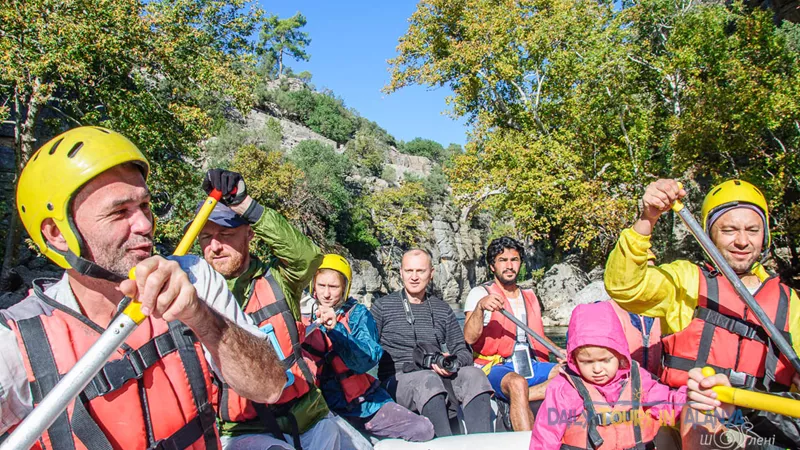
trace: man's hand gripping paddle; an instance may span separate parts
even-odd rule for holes
[[[756,316],[759,322],[766,331],[771,341],[775,343],[781,353],[789,360],[796,372],[800,373],[800,360],[792,347],[786,340],[782,334],[772,322],[724,258],[710,238],[680,200],[676,200],[671,209],[678,215],[712,261],[715,266],[732,285],[739,296],[747,306]],[[679,187],[683,187],[679,182]]]
[[[108,361],[108,359],[117,349],[147,317],[141,310],[141,303],[132,300],[127,307],[116,317],[93,345],[21,423],[3,443],[0,450],[28,450],[44,432],[80,393]],[[214,190],[209,195],[174,252],[175,257],[185,255],[206,223],[215,206],[222,196],[220,191]],[[133,268],[130,275],[133,279]]]
[[[800,418],[800,400],[789,398],[727,386],[716,386],[711,389],[717,394],[717,400],[725,403],[744,408],[750,408],[788,416],[796,418]],[[703,377],[709,377],[715,374],[714,368],[709,367],[704,367],[702,371]]]

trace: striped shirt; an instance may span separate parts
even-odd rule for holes
[[[413,362],[413,352],[417,341],[435,344],[444,344],[448,352],[457,356],[461,366],[469,366],[473,364],[472,352],[466,344],[462,331],[450,306],[437,297],[428,296],[422,304],[410,304],[414,320],[414,327],[408,322],[403,305],[401,290],[378,299],[371,307],[371,312],[375,320],[384,352],[379,364],[378,375],[382,381],[398,373],[402,373],[404,362]]]

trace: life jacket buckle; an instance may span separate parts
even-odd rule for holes
[[[747,373],[730,370],[728,377],[732,386],[737,387],[753,387],[748,385],[753,383],[748,381],[748,379],[753,379]]]
[[[98,379],[105,382],[106,386],[99,386],[98,393],[103,395],[121,388],[124,384],[133,379],[138,379],[143,375],[144,371],[136,367],[129,357],[123,357],[122,359],[111,361],[106,364],[100,372],[103,375]]]
[[[621,424],[626,423],[630,423],[632,420],[632,410],[624,411],[612,411],[614,410],[596,414],[598,426],[609,426]]]

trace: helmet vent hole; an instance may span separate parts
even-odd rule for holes
[[[63,140],[63,138],[59,140],[58,140],[50,149],[48,153],[49,155],[53,155],[57,149],[57,148]]]
[[[49,211],[53,211],[54,209],[54,207],[52,203],[47,203],[47,205],[46,206]]]
[[[93,127],[96,129],[106,134],[110,134],[109,131],[103,128],[97,127]]]
[[[21,210],[24,214],[26,211],[26,209],[24,205],[21,206]]]
[[[67,155],[68,158],[73,158],[78,151],[84,146],[83,142],[78,142],[71,148]]]

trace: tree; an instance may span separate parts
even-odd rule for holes
[[[370,175],[377,176],[381,174],[384,161],[389,148],[387,144],[382,141],[372,133],[368,131],[358,131],[353,139],[347,143],[345,153],[351,162],[360,166]]]
[[[788,208],[797,197],[797,143],[800,132],[798,59],[784,33],[774,26],[770,14],[734,3],[647,0],[620,4],[613,2],[554,2],[547,0],[503,1],[499,2],[431,0],[421,2],[410,20],[409,30],[400,40],[398,56],[392,60],[392,78],[386,90],[390,92],[412,84],[451,87],[452,114],[465,117],[473,128],[466,152],[455,157],[454,166],[447,169],[456,198],[467,213],[482,208],[513,217],[524,236],[545,239],[561,250],[580,248],[599,259],[610,248],[620,228],[633,219],[637,200],[645,186],[656,177],[689,175],[699,179],[702,189],[722,178],[737,176],[748,178],[765,188],[780,223],[790,216]],[[799,241],[787,236],[780,225],[775,233],[791,240],[795,250]]]
[[[181,189],[197,186],[196,172],[189,163],[197,153],[196,142],[209,136],[215,114],[231,106],[240,107],[247,102],[249,89],[241,72],[249,59],[247,39],[260,15],[257,9],[245,14],[242,0],[192,0],[139,2],[130,0],[71,0],[54,2],[50,0],[11,0],[0,5],[0,104],[10,106],[7,110],[14,123],[17,166],[20,170],[36,148],[37,137],[45,138],[65,128],[91,124],[107,126],[125,134],[148,155],[152,168],[151,187],[155,193],[167,192],[171,201],[181,201],[180,209],[191,210],[189,198]],[[3,265],[3,276],[16,263],[20,225],[14,207],[6,243]],[[179,225],[159,226],[160,233],[179,233]]]
[[[256,48],[259,55],[264,58],[277,64],[277,74],[280,78],[284,71],[284,56],[290,56],[296,60],[309,61],[309,56],[304,49],[309,45],[311,41],[307,33],[299,30],[307,24],[305,17],[299,12],[292,17],[285,19],[279,19],[277,15],[271,15],[264,20],[259,36],[259,40]]]
[[[342,145],[352,138],[355,128],[353,122],[350,118],[352,115],[345,108],[342,100],[334,97],[329,91],[325,93],[315,93],[314,97],[316,101],[314,109],[310,113],[305,123],[308,127],[326,137],[335,141]]]
[[[332,213],[332,208],[325,198],[318,196],[308,184],[302,170],[286,159],[284,154],[278,150],[264,151],[253,145],[246,145],[237,150],[231,169],[238,172],[247,180],[248,191],[253,198],[263,205],[273,208],[283,215],[316,243],[323,245],[328,241],[328,229],[326,220]],[[263,248],[261,255],[266,256],[267,248],[255,244],[254,248]]]
[[[440,163],[447,159],[449,155],[448,151],[440,144],[432,140],[416,137],[410,141],[402,144],[398,150],[404,153],[412,155],[423,156]]]
[[[381,255],[384,264],[390,264],[393,251],[396,247],[403,247],[418,246],[423,240],[424,236],[420,225],[429,218],[423,203],[426,194],[421,182],[416,182],[405,182],[398,187],[389,188],[374,192],[364,200],[364,204],[368,211],[381,242],[389,245]]]
[[[289,159],[304,172],[307,185],[314,195],[323,199],[332,207],[331,215],[325,218],[329,224],[335,224],[342,213],[350,207],[352,195],[345,185],[345,178],[349,172],[349,163],[345,157],[337,153],[331,146],[315,140],[306,140],[297,145],[292,151]]]

